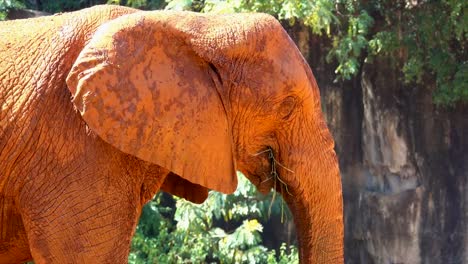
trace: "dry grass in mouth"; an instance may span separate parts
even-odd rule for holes
[[[277,186],[279,183],[280,194],[283,195],[286,189],[287,194],[292,196],[288,188],[287,183],[282,180],[277,171],[277,165],[281,167],[291,173],[295,172],[283,165],[275,158],[273,149],[271,147],[267,147],[267,149],[257,153],[253,156],[257,156],[264,153],[268,153],[268,159],[270,163],[271,167],[270,173],[270,177],[269,177],[261,182],[262,183],[273,179],[273,188],[274,190],[268,211],[268,217],[270,217],[273,204],[276,199],[276,193],[278,189]],[[285,222],[284,221],[284,200],[281,201],[281,223]]]

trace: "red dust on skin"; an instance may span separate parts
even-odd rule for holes
[[[68,86],[77,91],[74,95],[75,104],[83,105],[81,113],[88,126],[106,141],[127,153],[133,154],[142,159],[162,166],[196,184],[228,193],[234,191],[237,183],[233,162],[231,141],[226,114],[218,94],[206,72],[208,65],[183,40],[183,34],[168,27],[161,27],[162,23],[158,18],[170,22],[172,18],[156,12],[114,21],[101,28],[97,34],[101,37],[92,40],[84,49],[75,63],[67,79]],[[230,175],[221,179],[209,179],[204,175]],[[105,58],[95,56],[96,50],[107,51]],[[119,74],[108,75],[106,68],[113,68]],[[127,108],[136,108],[136,113],[128,116]],[[81,61],[85,61],[85,66],[81,66]],[[158,85],[152,85],[156,79]],[[122,131],[118,135],[114,131]],[[219,160],[215,164],[211,160]],[[93,67],[88,64],[91,60]],[[125,97],[125,101],[118,100]]]
[[[206,199],[209,188],[230,194],[237,186],[236,170],[242,171],[261,190],[265,191],[272,187],[271,174],[271,158],[258,154],[270,148],[281,165],[276,168],[292,195],[285,197],[292,210],[299,231],[300,257],[302,263],[343,263],[343,234],[342,199],[339,171],[330,134],[322,117],[318,89],[310,69],[279,23],[271,16],[260,14],[213,15],[185,12],[145,12],[114,6],[100,6],[77,12],[33,20],[2,22],[0,46],[12,49],[0,49],[0,224],[0,263],[20,262],[33,258],[36,263],[62,263],[73,259],[80,263],[99,262],[126,263],[130,242],[143,205],[159,188],[198,203]],[[30,25],[38,23],[43,26],[39,29]]]

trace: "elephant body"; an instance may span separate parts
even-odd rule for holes
[[[77,263],[104,262],[109,259],[125,259],[128,253],[128,245],[142,202],[158,189],[167,171],[116,150],[90,133],[70,102],[70,95],[64,86],[66,76],[78,54],[100,24],[134,10],[116,7],[106,8],[71,15],[67,14],[24,21],[5,22],[2,26],[0,35],[9,37],[0,39],[2,48],[0,55],[0,74],[2,81],[0,95],[0,215],[0,263],[14,263],[29,260],[33,251],[36,263],[55,262],[65,259],[53,256],[52,252],[76,251],[79,258],[90,246],[99,244],[101,256],[91,255],[76,259]],[[82,225],[93,229],[100,234],[88,240],[82,230]],[[147,173],[152,173],[151,181],[144,181]],[[94,204],[83,203],[91,196]],[[108,214],[108,210],[120,212],[114,215]],[[5,82],[14,77],[19,79],[14,82]],[[63,218],[63,214],[72,214],[70,218]],[[58,233],[58,229],[66,230],[66,234]],[[123,237],[118,236],[118,232],[125,233]],[[101,223],[112,223],[106,227]]]
[[[204,24],[196,21],[211,19],[196,15],[152,13],[137,16],[137,10],[114,6],[101,6],[72,13],[26,20],[2,22],[0,44],[0,263],[19,263],[33,259],[37,263],[64,263],[72,260],[78,263],[126,263],[131,239],[143,205],[161,188],[195,202],[203,202],[210,188],[228,192],[235,190],[234,169],[242,170],[260,189],[269,189],[273,184],[265,185],[265,172],[270,170],[268,157],[246,156],[259,152],[265,143],[244,143],[237,135],[239,112],[231,109],[234,104],[225,101],[236,94],[225,95],[219,88],[227,86],[222,67],[230,54],[213,58],[217,48],[227,43],[232,47],[239,45],[236,39],[211,43],[197,42],[197,34],[208,37],[210,32],[221,32],[223,27],[204,33]],[[308,216],[319,223],[328,210],[338,212],[318,226],[324,230],[320,239],[300,238],[303,261],[320,260],[321,256],[308,254],[312,246],[333,244],[334,249],[329,251],[320,263],[339,263],[342,259],[341,188],[331,195],[320,190],[316,199],[307,195],[299,202],[290,197],[288,203],[293,210],[310,212],[297,218],[299,228],[310,228]],[[310,165],[318,171],[330,171],[333,185],[340,187],[338,169],[332,141],[320,115],[313,114],[314,130],[321,135],[313,144],[327,143],[320,151],[306,150],[323,163]],[[99,73],[128,69],[121,77],[132,76],[140,64],[150,68],[128,81],[108,79]],[[162,39],[165,35],[184,44],[152,42],[148,48],[132,41],[151,33]],[[167,111],[165,117],[153,117],[158,121],[138,120],[138,115],[125,118],[127,113],[144,113],[150,114]],[[286,121],[297,101],[287,99],[277,111]],[[334,200],[315,212],[303,203],[320,201],[322,196]],[[298,196],[308,190],[301,187],[301,180],[288,180]],[[191,154],[193,148],[207,151],[208,161],[199,160]],[[192,122],[182,111],[193,111],[193,127],[185,129],[183,124]],[[144,129],[132,129],[136,121],[141,126],[149,126],[152,133],[149,137]],[[211,148],[205,137],[213,138],[219,147],[211,154]],[[198,97],[203,98],[191,109],[184,96],[193,100]],[[177,45],[175,52],[184,55],[174,60],[169,45]],[[238,78],[228,77],[231,83],[245,82],[240,72]],[[252,47],[261,51],[266,45],[260,41]],[[140,90],[140,86],[158,88],[157,92]],[[207,54],[197,48],[212,45]],[[283,146],[292,157],[298,151]],[[315,84],[309,72],[302,77]],[[200,113],[205,111],[214,114],[206,119]],[[154,110],[146,98],[154,98],[149,102],[162,108]],[[135,91],[140,105],[129,95]],[[288,164],[305,164],[302,158]],[[121,36],[125,30],[139,33]],[[184,87],[180,94],[172,86]],[[218,87],[217,92],[213,92],[205,87]],[[181,18],[186,20],[182,26],[177,23]],[[146,62],[152,53],[159,55]],[[313,101],[313,109],[319,106],[319,102]],[[147,25],[158,30],[144,30]],[[215,161],[216,154],[219,158],[219,167]],[[121,46],[121,51],[109,52]],[[185,32],[184,27],[196,29]],[[110,117],[96,114],[101,111]],[[134,134],[139,136],[126,142]],[[157,45],[168,45],[159,50]],[[207,121],[213,123],[205,129]],[[118,57],[128,52],[128,57]],[[237,70],[227,70],[231,75]],[[304,180],[314,185],[314,180]],[[269,119],[268,124],[278,123]],[[118,95],[123,90],[126,96]]]

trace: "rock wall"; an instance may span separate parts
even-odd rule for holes
[[[353,264],[380,263],[387,264],[406,263],[410,264],[425,263],[468,263],[468,104],[449,109],[436,107],[432,101],[432,91],[436,88],[433,80],[426,80],[423,85],[404,85],[399,66],[387,59],[378,59],[363,65],[359,75],[350,82],[334,82],[334,66],[325,62],[327,39],[312,36],[302,25],[288,26],[288,31],[312,67],[321,90],[323,109],[335,138],[342,174],[345,210],[345,263]]]
[[[6,18],[8,20],[24,19],[37,17],[50,15],[50,13],[35,10],[25,9],[13,9],[9,11]]]

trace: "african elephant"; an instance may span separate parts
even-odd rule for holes
[[[127,262],[130,241],[143,206],[160,188],[198,203],[203,202],[209,189],[230,193],[237,189],[236,171],[241,171],[263,192],[276,188],[284,197],[293,213],[298,231],[301,262],[306,263],[343,263],[343,231],[341,182],[333,141],[322,116],[318,87],[311,71],[298,50],[278,21],[265,14],[210,15],[185,12],[141,11],[115,6],[99,6],[76,12],[28,20],[1,22],[0,27],[0,106],[0,263],[13,263],[33,259],[37,263],[123,263]]]

